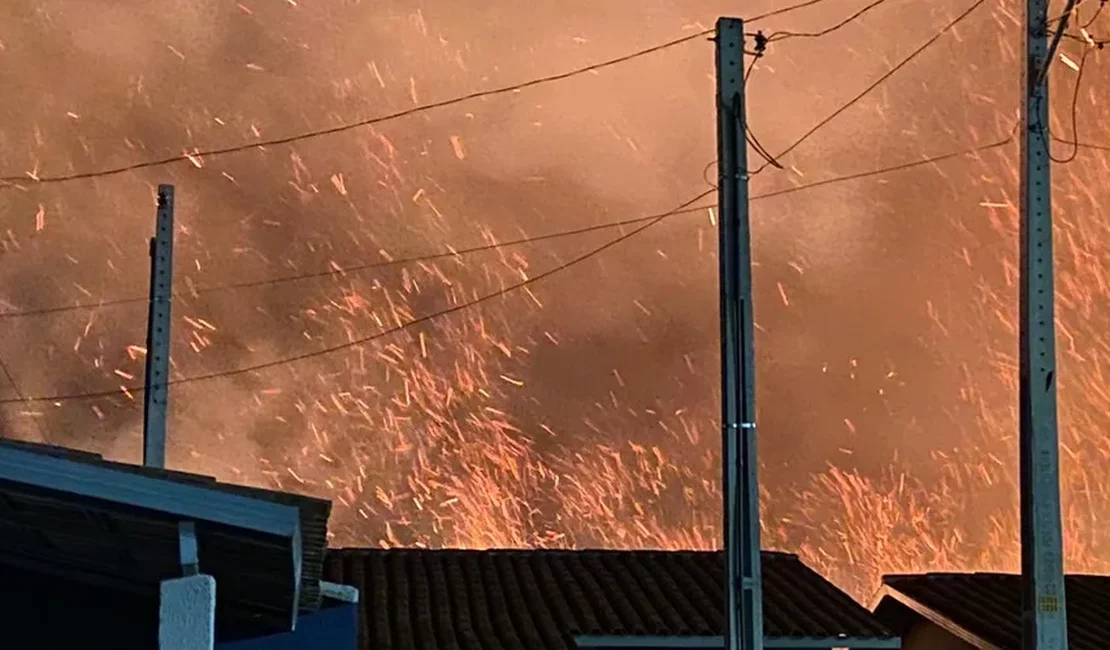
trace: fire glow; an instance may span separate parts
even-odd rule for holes
[[[331,498],[334,545],[509,546],[711,548],[720,540],[714,215],[708,210],[674,218],[551,280],[361,346],[244,376],[183,386],[172,391],[170,466]],[[188,153],[186,165],[0,194],[0,308],[17,311],[144,293],[150,185],[177,184],[179,225],[173,373],[186,377],[301,354],[403,324],[533,276],[624,232],[614,230],[358,272],[354,265],[513,239],[665,210],[704,188],[702,171],[713,150],[711,53],[693,44],[603,72],[344,134],[217,157]],[[1016,146],[818,189],[755,204],[764,546],[792,551],[862,599],[886,571],[1017,569],[1016,414],[1016,154]],[[538,76],[703,28],[711,8],[688,16],[660,1],[653,19],[611,34],[592,16],[564,17],[553,0],[528,15],[496,10],[526,28],[509,35],[490,17],[461,15],[450,6],[391,12],[350,3],[183,3],[180,15],[163,16],[157,2],[129,17],[106,7],[68,10],[66,3],[19,0],[8,11],[20,34],[0,31],[0,49],[18,90],[0,99],[0,170],[46,175],[260,139]],[[758,175],[756,192],[910,161],[1003,136],[1015,117],[1017,28],[1012,6],[998,2],[790,158],[786,170]],[[1057,172],[1062,467],[1068,570],[1110,572],[1110,533],[1103,531],[1110,491],[1110,342],[1110,227],[1104,217],[1110,154],[1086,151]],[[772,151],[799,133],[870,80],[950,18],[965,3],[894,3],[828,40],[773,45],[749,87],[753,126]],[[48,395],[132,384],[143,371],[143,305],[80,310],[5,320],[0,352],[24,395]],[[126,394],[110,399],[4,406],[3,432],[137,459],[141,408]],[[1081,140],[1110,143],[1105,106],[1095,83],[1079,96]],[[844,0],[780,19],[779,28],[820,28],[858,9]],[[209,294],[197,287],[320,271],[325,277]],[[1053,130],[1070,134],[1070,92],[1060,92]],[[1075,81],[1070,49],[1053,74],[1058,89]],[[830,78],[829,51],[843,58]],[[663,94],[658,79],[682,80]],[[1089,79],[1106,62],[1093,55]]]

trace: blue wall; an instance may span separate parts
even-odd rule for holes
[[[157,598],[144,598],[0,565],[0,623],[4,626],[5,636],[0,646],[4,650],[71,648],[110,648],[114,650],[157,650],[159,608]],[[327,601],[324,608],[315,613],[299,615],[296,632],[262,637],[245,638],[248,631],[217,623],[217,650],[357,650],[359,605]],[[218,642],[229,637],[239,640]]]
[[[216,650],[356,650],[358,641],[359,619],[359,604],[327,603],[320,611],[308,614],[299,614],[296,630],[292,632],[245,640],[217,643]]]

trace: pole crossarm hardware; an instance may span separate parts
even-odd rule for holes
[[[716,27],[716,55],[719,181],[718,188],[722,391],[722,453],[724,500],[724,543],[726,559],[726,650],[764,650],[763,628],[760,529],[756,447],[752,285],[744,84],[744,31],[741,19],[719,18]]]
[[[1048,74],[1042,74],[1049,64],[1048,0],[1027,0],[1023,110],[1020,134],[1021,159],[1020,224],[1020,391],[1019,430],[1023,637],[1023,650],[1068,650],[1063,566],[1057,421],[1052,222],[1048,121],[1049,107]]]

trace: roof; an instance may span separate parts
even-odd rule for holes
[[[361,592],[363,631],[360,646],[363,650],[567,650],[575,636],[720,636],[724,629],[723,607],[724,553],[691,551],[523,550],[330,549],[325,564],[325,580],[355,585]],[[766,637],[815,638],[893,636],[867,610],[791,554],[763,552],[764,632]]]
[[[319,589],[330,501],[221,483],[210,477],[107,461],[95,454],[37,444],[0,440],[0,563],[157,598],[159,581],[180,575],[177,522],[187,520],[196,522],[201,570],[216,577],[221,590],[220,606],[229,614],[257,619],[287,617],[298,609],[317,610],[321,601]]]
[[[885,575],[875,608],[877,616],[897,631],[903,632],[912,618],[908,612],[915,612],[915,616],[944,619],[932,621],[958,635],[961,631],[972,637],[964,640],[986,647],[993,646],[1006,650],[1021,648],[1022,592],[1020,575],[992,573],[932,573],[921,575]],[[1065,579],[1065,593],[1068,618],[1068,638],[1070,650],[1104,650],[1110,643],[1110,576],[1068,575]]]

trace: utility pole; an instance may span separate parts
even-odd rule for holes
[[[741,19],[719,18],[716,27],[716,54],[719,182],[718,186],[721,346],[722,451],[725,561],[726,565],[726,650],[763,650],[763,628],[759,502],[757,471],[751,259],[744,75],[744,31]]]
[[[1020,132],[1021,161],[1020,218],[1020,403],[1019,422],[1022,582],[1023,588],[1023,650],[1068,650],[1067,636],[1059,482],[1059,459],[1057,421],[1052,225],[1048,116],[1049,112],[1048,67],[1051,63],[1048,27],[1048,0],[1027,0],[1023,110]]]
[[[170,185],[159,185],[158,190],[155,235],[150,241],[151,271],[144,390],[143,452],[143,464],[148,467],[163,468],[165,464],[165,446],[167,422],[168,374],[170,343],[174,214],[174,187]]]

